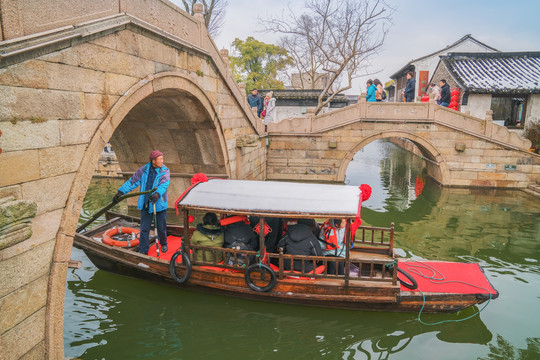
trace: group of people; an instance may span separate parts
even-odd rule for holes
[[[275,115],[275,106],[276,100],[273,96],[273,92],[271,91],[266,94],[263,100],[258,93],[258,89],[254,88],[251,93],[247,98],[248,103],[251,108],[257,108],[257,116],[263,120],[265,127],[265,132],[267,131],[267,127],[269,123],[274,121]]]
[[[429,87],[431,92],[434,94],[434,99],[436,103],[442,106],[447,107],[449,106],[451,100],[451,96],[450,89],[449,85],[445,79],[441,79],[438,87],[435,83],[431,83]],[[415,86],[415,80],[413,72],[408,72],[406,76],[407,78],[407,82],[405,88],[402,92],[404,98],[406,102],[414,102]]]
[[[278,253],[281,249],[285,254],[313,256],[345,257],[345,219],[330,219],[321,226],[313,219],[296,219],[265,218],[265,224],[269,228],[265,232],[265,250],[270,253]],[[117,203],[121,197],[139,186],[144,194],[139,196],[137,207],[141,212],[139,252],[145,254],[149,252],[149,234],[152,222],[154,220],[162,254],[167,252],[166,212],[167,206],[167,191],[170,181],[170,171],[164,164],[163,153],[156,149],[149,155],[149,162],[138,169],[131,178],[120,187],[111,202]],[[191,237],[191,244],[201,246],[222,247],[240,250],[259,251],[259,217],[251,217],[233,216],[220,220],[215,213],[207,212]],[[197,260],[217,263],[224,261],[231,265],[243,258],[241,254],[228,259],[223,259],[223,253],[206,250],[194,249],[194,255]],[[343,261],[327,261],[328,274],[344,274]],[[284,265],[286,270],[302,271],[302,260],[294,260],[292,266],[287,260]],[[306,260],[303,271],[308,272],[313,270],[312,262]]]
[[[370,79],[366,82],[367,88],[366,102],[380,102],[386,100],[386,94],[384,90],[383,86],[379,79],[372,80]]]
[[[431,91],[434,95],[434,99],[436,102],[438,104],[445,107],[448,107],[451,101],[451,95],[450,88],[448,84],[445,79],[442,79],[439,86],[433,83],[430,84],[430,89]]]
[[[270,253],[278,253],[281,249],[284,254],[311,256],[345,257],[345,229],[346,221],[342,219],[330,219],[321,227],[312,219],[289,220],[277,218],[266,218],[266,224],[270,230],[265,236],[265,250]],[[259,251],[259,236],[257,232],[259,224],[259,217],[253,217],[249,218],[236,216],[226,218],[221,223],[215,213],[209,212],[204,215],[202,223],[198,224],[191,238],[190,243],[196,246],[224,247],[239,250]],[[241,254],[224,258],[222,253],[194,248],[195,260],[216,263],[223,261],[229,265],[238,264],[242,265],[245,260]],[[329,274],[344,274],[344,261],[326,261]],[[292,264],[285,258],[284,269],[289,270],[302,271],[302,263],[301,259],[295,259]],[[305,260],[303,271],[308,272],[313,271],[313,263]]]

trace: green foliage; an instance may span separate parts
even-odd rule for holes
[[[197,75],[202,77],[204,74],[201,70],[196,70],[196,73]]]
[[[237,55],[229,58],[231,70],[236,81],[245,83],[248,91],[253,88],[276,89],[284,89],[284,83],[278,79],[278,75],[285,70],[288,66],[292,64],[292,60],[287,51],[281,47],[271,44],[266,44],[257,40],[252,37],[248,37],[245,41],[236,38],[233,43],[234,48]]]
[[[539,148],[540,146],[540,121],[529,120],[526,125],[524,133],[524,137],[530,140],[535,148]]]

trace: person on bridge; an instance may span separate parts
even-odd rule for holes
[[[413,102],[414,100],[415,86],[415,79],[412,72],[408,72],[406,76],[407,77],[407,81],[405,89],[402,92],[406,102]]]
[[[366,101],[369,102],[376,102],[376,96],[377,86],[372,82],[374,81],[370,79],[366,82],[367,88]]]
[[[445,79],[441,79],[443,80],[440,80],[441,94],[440,105],[446,107],[448,107],[451,100],[450,88]]]
[[[251,94],[247,96],[247,100],[250,106],[250,108],[257,108],[257,117],[261,118],[260,117],[260,115],[263,109],[263,101],[260,95],[258,95],[258,90],[254,88]]]
[[[156,213],[155,215],[159,241],[162,254],[168,251],[167,244],[166,221],[167,197],[167,191],[170,181],[170,171],[163,163],[163,153],[157,150],[155,150],[150,153],[149,162],[138,169],[131,178],[127,181],[119,188],[117,193],[113,198],[114,203],[118,202],[118,198],[139,186],[141,191],[147,191],[156,188],[153,193],[139,196],[137,208],[141,211],[141,226],[139,252],[144,254],[148,254],[149,246],[149,233],[155,209]]]
[[[266,94],[264,101],[264,118],[265,132],[267,132],[267,127],[270,122],[274,122],[275,114],[275,106],[276,100],[273,96],[273,91],[271,91]]]

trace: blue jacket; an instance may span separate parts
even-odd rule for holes
[[[372,84],[368,87],[367,91],[366,100],[368,102],[376,102],[376,92],[377,88],[376,85]]]
[[[160,194],[160,196],[156,203],[156,211],[162,211],[167,209],[167,203],[168,201],[166,192],[170,182],[170,170],[164,165],[160,168],[156,168],[157,172],[152,188],[157,188],[156,192]],[[149,172],[151,165],[151,161],[145,165],[139,168],[130,179],[123,184],[118,190],[125,194],[131,191],[140,185],[141,192],[145,190]],[[139,196],[137,208],[141,211],[143,209],[148,196],[143,195]],[[153,206],[150,204],[148,208],[149,213],[153,213]]]
[[[263,101],[261,97],[262,96],[250,94],[247,96],[247,100],[250,106],[250,108],[256,107],[258,116],[260,116],[260,112],[262,111],[263,107]]]

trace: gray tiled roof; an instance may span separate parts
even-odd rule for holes
[[[457,82],[460,84],[463,89],[471,92],[486,93],[540,93],[540,52],[506,52],[502,53],[451,53],[445,56],[441,56],[441,60]]]

